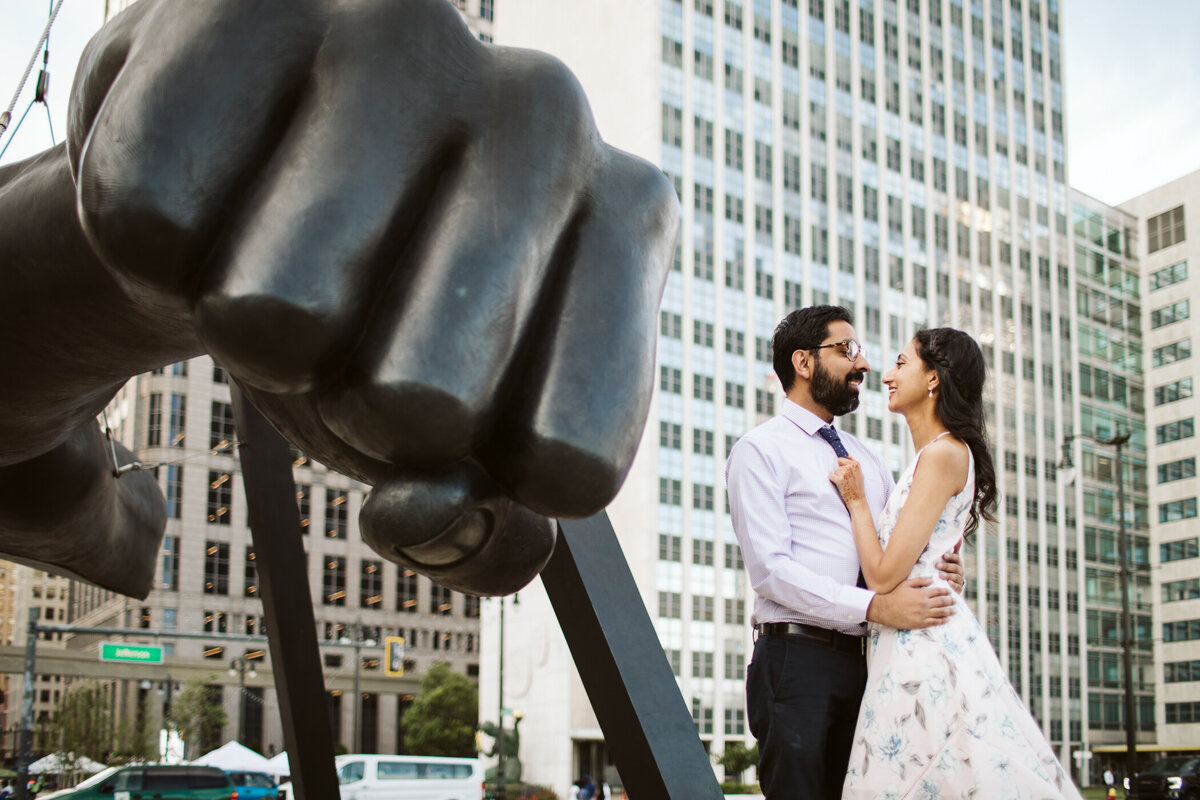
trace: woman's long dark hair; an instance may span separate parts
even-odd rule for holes
[[[981,516],[990,521],[996,520],[993,510],[997,502],[996,476],[984,418],[982,392],[986,376],[986,365],[981,349],[971,336],[954,328],[921,329],[914,336],[918,353],[927,367],[936,370],[939,382],[935,408],[937,417],[952,435],[967,444],[975,461],[975,491],[965,531],[967,536],[976,530]]]

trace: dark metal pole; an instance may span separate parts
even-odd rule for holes
[[[361,753],[361,700],[360,679],[362,634],[361,623],[356,623],[354,633],[354,659],[355,657],[353,688],[354,695],[353,700],[353,722],[354,726],[353,739],[354,753]]]
[[[504,648],[505,634],[504,611],[505,598],[501,595],[500,599],[499,641],[498,698],[497,751],[498,759],[496,789],[496,800],[506,800],[507,794],[505,771],[504,695]]]
[[[29,614],[24,670],[24,681],[22,703],[22,720],[19,743],[19,758],[17,776],[16,797],[20,800],[26,800],[30,797],[27,788],[29,777],[29,768],[32,756],[32,738],[36,645],[38,634],[39,607],[30,607]]]
[[[559,535],[553,555],[540,575],[615,763],[629,796],[638,800],[721,800],[722,792],[629,567],[608,517],[604,512],[582,520],[559,520]]]
[[[272,663],[296,800],[323,800],[339,796],[332,737],[325,699],[326,695],[311,594],[308,582],[289,444],[234,386],[231,390],[246,495]]]
[[[1130,599],[1131,569],[1129,559],[1129,545],[1127,541],[1122,449],[1130,438],[1130,434],[1118,435],[1103,443],[1114,445],[1116,453],[1116,479],[1119,521],[1118,538],[1118,557],[1120,561],[1120,588],[1122,607],[1122,649],[1124,678],[1125,726],[1127,754],[1126,761],[1126,775],[1132,779],[1137,769],[1136,737],[1137,723],[1133,678],[1133,643]]]

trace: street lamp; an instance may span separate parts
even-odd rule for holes
[[[504,706],[504,678],[505,622],[504,618],[505,596],[500,596],[499,601],[499,652],[498,675],[498,708],[496,752],[498,758],[495,796],[496,800],[507,800],[507,793],[505,769],[505,762],[506,758],[505,745],[504,716],[511,711]],[[519,604],[519,596],[514,594],[514,605]]]
[[[245,697],[246,693],[245,686],[247,676],[253,679],[257,677],[257,673],[252,662],[243,656],[233,658],[230,663],[229,675],[239,677],[238,730],[238,741],[244,743],[245,739],[244,723],[246,703]]]
[[[1126,750],[1126,776],[1132,780],[1137,768],[1136,741],[1136,720],[1133,675],[1132,653],[1133,643],[1129,595],[1131,568],[1129,563],[1126,524],[1123,467],[1123,447],[1129,441],[1131,433],[1118,434],[1106,439],[1083,433],[1066,435],[1062,445],[1062,459],[1058,468],[1073,468],[1071,456],[1071,443],[1078,438],[1085,438],[1103,446],[1115,447],[1115,479],[1118,501],[1118,527],[1117,550],[1119,565],[1119,590],[1121,597],[1122,619],[1122,654],[1123,660]]]

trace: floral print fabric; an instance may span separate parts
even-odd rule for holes
[[[1081,798],[1036,723],[1009,682],[979,622],[960,595],[955,593],[954,614],[946,624],[919,630],[896,630],[871,623],[868,634],[868,681],[860,711],[842,800],[941,800],[974,798],[978,800],[1041,800]],[[943,586],[934,564],[962,538],[973,492],[964,490],[950,500],[909,577],[931,577]],[[878,521],[877,533],[884,549],[909,492],[916,466],[916,459],[900,479]],[[974,464],[971,460],[966,487],[974,489]]]

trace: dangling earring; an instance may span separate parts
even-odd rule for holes
[[[928,392],[928,397],[932,399],[933,397],[933,388],[931,387]]]

